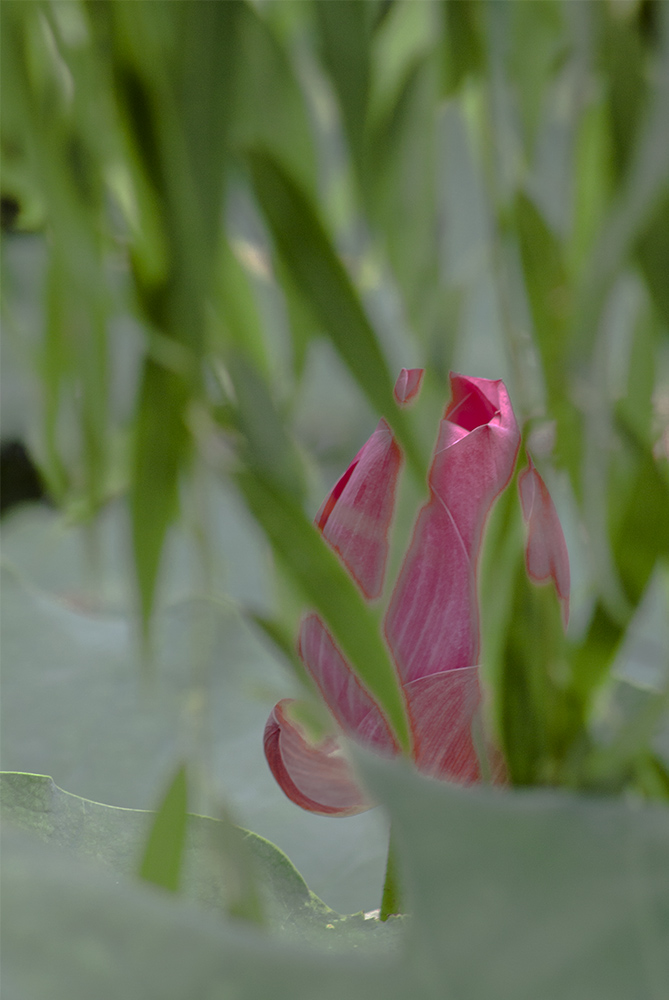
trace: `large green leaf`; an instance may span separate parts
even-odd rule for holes
[[[399,762],[391,764],[370,759],[360,763],[369,785],[388,808],[409,910],[414,914],[409,926],[411,959],[417,981],[429,997],[494,997],[498,1000],[562,1000],[567,996],[587,1000],[658,1000],[669,991],[669,809],[547,791],[464,790],[420,778]]]
[[[5,835],[3,904],[12,919],[4,924],[3,987],[8,996],[76,1000],[80,997],[180,997],[196,988],[212,997],[335,997],[436,1000],[446,997],[494,997],[505,1000],[562,1000],[567,995],[585,1000],[659,1000],[669,988],[669,810],[543,791],[463,790],[416,776],[406,764],[365,757],[358,760],[368,783],[391,812],[398,860],[411,921],[386,927],[394,947],[392,955],[365,954],[387,930],[353,922],[347,937],[346,921],[312,934],[307,920],[289,933],[309,939],[310,949],[293,942],[276,943],[262,933],[223,921],[177,898],[102,872],[95,866],[7,831]],[[83,805],[64,796],[45,822],[69,839],[86,825]],[[284,859],[271,889],[287,885],[298,913],[308,897],[306,887]],[[115,846],[127,812],[89,804],[95,821],[111,824]],[[33,779],[48,797],[52,787],[48,779]],[[212,821],[194,820],[203,831]]]
[[[386,822],[378,809],[337,823],[298,809],[281,792],[266,765],[262,747],[262,733],[272,707],[282,697],[299,697],[304,691],[288,670],[282,668],[245,626],[230,600],[210,601],[192,597],[198,577],[196,554],[183,536],[172,538],[164,596],[170,603],[156,614],[154,642],[155,668],[149,689],[141,687],[137,650],[133,644],[125,585],[124,540],[128,514],[110,510],[99,526],[98,544],[105,573],[96,581],[87,570],[87,537],[82,528],[66,529],[51,511],[27,510],[3,525],[3,557],[17,564],[33,584],[28,586],[5,568],[2,579],[3,692],[1,701],[0,752],[5,769],[51,774],[58,785],[90,799],[143,809],[152,808],[188,746],[209,762],[204,798],[199,781],[192,789],[191,810],[203,811],[223,797],[238,821],[286,849],[316,892],[339,912],[373,909],[380,899],[387,842]],[[233,493],[213,493],[212,540],[237,569],[231,592],[235,600],[268,607],[264,546],[253,542],[252,526]],[[216,586],[225,585],[224,566],[217,564]]]
[[[106,871],[129,878],[137,873],[147,835],[155,829],[156,813],[112,807],[83,799],[62,790],[47,776],[5,772],[0,775],[0,800],[4,822],[61,850],[65,856],[93,862]],[[262,900],[271,926],[278,931],[315,933],[329,923],[338,924],[340,917],[312,893],[286,856],[266,839],[242,830],[262,894]],[[189,814],[185,828],[184,853],[181,894],[223,917],[228,914],[228,899],[237,891],[235,883],[240,873],[225,865],[224,836],[225,822]],[[360,935],[373,936],[381,942],[383,928],[361,919],[356,922]],[[355,923],[345,921],[341,924],[343,936],[348,936]]]
[[[3,906],[6,919],[3,923],[3,995],[9,1000],[89,1000],[93,995],[100,1000],[177,1000],[199,994],[215,1000],[252,1000],[270,996],[282,1000],[337,1000],[343,995],[362,1000],[384,1000],[409,996],[409,978],[399,961],[386,957],[366,958],[347,948],[345,962],[336,944],[327,955],[327,935],[322,949],[280,941],[240,925],[228,925],[187,902],[103,872],[92,865],[62,856],[62,852],[32,842],[7,830],[3,834]]]

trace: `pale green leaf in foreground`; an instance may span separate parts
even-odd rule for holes
[[[65,856],[57,849],[31,841],[9,829],[3,832],[3,1000],[120,1000],[176,1000],[206,996],[208,1000],[258,1000],[266,997],[278,1000],[338,1000],[341,996],[378,1000],[403,995],[390,988],[401,982],[406,997],[410,984],[399,963],[352,954],[344,963],[338,949],[331,954],[272,937],[246,925],[226,923],[189,902],[105,872],[91,864]]]
[[[390,764],[371,757],[359,761],[367,786],[388,808],[408,909],[413,913],[407,946],[427,996],[505,1000],[658,1000],[669,995],[669,809],[602,797],[598,799],[548,790],[462,789],[421,778],[400,762]]]
[[[367,949],[356,933],[338,935],[336,919],[325,920],[324,932],[310,933],[323,912],[287,859],[250,835],[254,851],[263,846],[265,873],[277,864],[268,897],[286,900],[284,926],[292,919],[295,935],[309,940],[309,951],[293,939],[279,944],[273,936],[206,912],[188,901],[116,876],[132,853],[128,822],[146,822],[146,814],[98,806],[55,791],[48,778],[12,776],[15,817],[23,808],[23,826],[36,827],[52,845],[35,845],[25,833],[7,836],[4,860],[5,957],[3,972],[6,997],[48,1000],[118,997],[167,999],[193,995],[250,1000],[267,996],[293,1000],[347,996],[353,1000],[442,1000],[487,997],[503,1000],[663,1000],[669,991],[669,810],[549,791],[464,790],[419,777],[405,764],[358,755],[368,786],[386,804],[392,819],[400,873],[412,918],[385,924],[394,945],[390,955]],[[116,884],[92,864],[87,828],[103,846],[96,864],[112,868]],[[211,820],[196,819],[191,827],[191,852]],[[219,885],[190,894],[210,906]],[[373,923],[364,944],[383,940],[384,929]],[[349,929],[366,929],[361,917]],[[327,945],[336,945],[336,955],[326,955]]]
[[[90,861],[105,871],[126,877],[134,876],[156,814],[142,810],[122,809],[90,801],[63,791],[47,776],[5,772],[0,774],[0,801],[3,823],[45,843],[80,861]],[[270,928],[309,937],[332,931],[332,938],[346,941],[374,937],[381,943],[388,935],[384,927],[362,917],[342,918],[313,894],[285,854],[267,840],[247,831],[241,831],[252,860]],[[212,818],[188,815],[186,825],[180,893],[220,917],[228,915],[230,897],[236,895],[233,874],[224,862],[222,823]]]

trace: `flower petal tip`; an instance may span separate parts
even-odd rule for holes
[[[421,368],[411,369],[402,368],[395,384],[394,391],[395,398],[399,406],[407,406],[417,398],[420,392],[424,375],[424,369]]]
[[[518,485],[523,516],[527,527],[527,539],[525,555],[528,576],[535,583],[542,584],[552,580],[561,604],[563,623],[566,630],[569,617],[570,572],[568,552],[563,532],[555,506],[544,482],[528,453],[528,466],[519,474]]]

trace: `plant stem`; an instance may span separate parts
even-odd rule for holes
[[[392,833],[392,828],[389,839],[388,856],[379,919],[385,922],[389,916],[400,913],[402,908],[401,895],[397,877],[397,869],[395,857],[395,851]]]

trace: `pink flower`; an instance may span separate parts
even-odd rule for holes
[[[384,631],[406,701],[416,766],[423,774],[468,785],[482,778],[471,728],[482,704],[478,673],[480,646],[476,569],[485,524],[493,503],[511,481],[520,446],[520,432],[503,382],[450,374],[452,398],[441,421],[428,480],[430,497],[417,516],[413,535],[385,612]],[[315,522],[369,602],[379,599],[383,589],[396,489],[403,454],[383,418],[319,510]],[[264,730],[264,749],[271,771],[288,798],[309,811],[330,815],[350,815],[370,807],[335,736],[313,746],[290,713],[290,698],[277,703]],[[387,757],[398,754],[400,749],[380,708],[354,674],[319,616],[311,612],[301,620],[298,651],[343,734]],[[552,579],[563,607],[564,622],[568,616],[569,570],[566,546],[555,508],[542,480],[531,461],[518,478],[522,509],[528,528],[526,563],[529,577],[538,583]],[[394,389],[398,404],[405,405],[419,393],[423,371],[403,369]],[[491,752],[492,780],[504,780],[504,765],[499,753]]]

